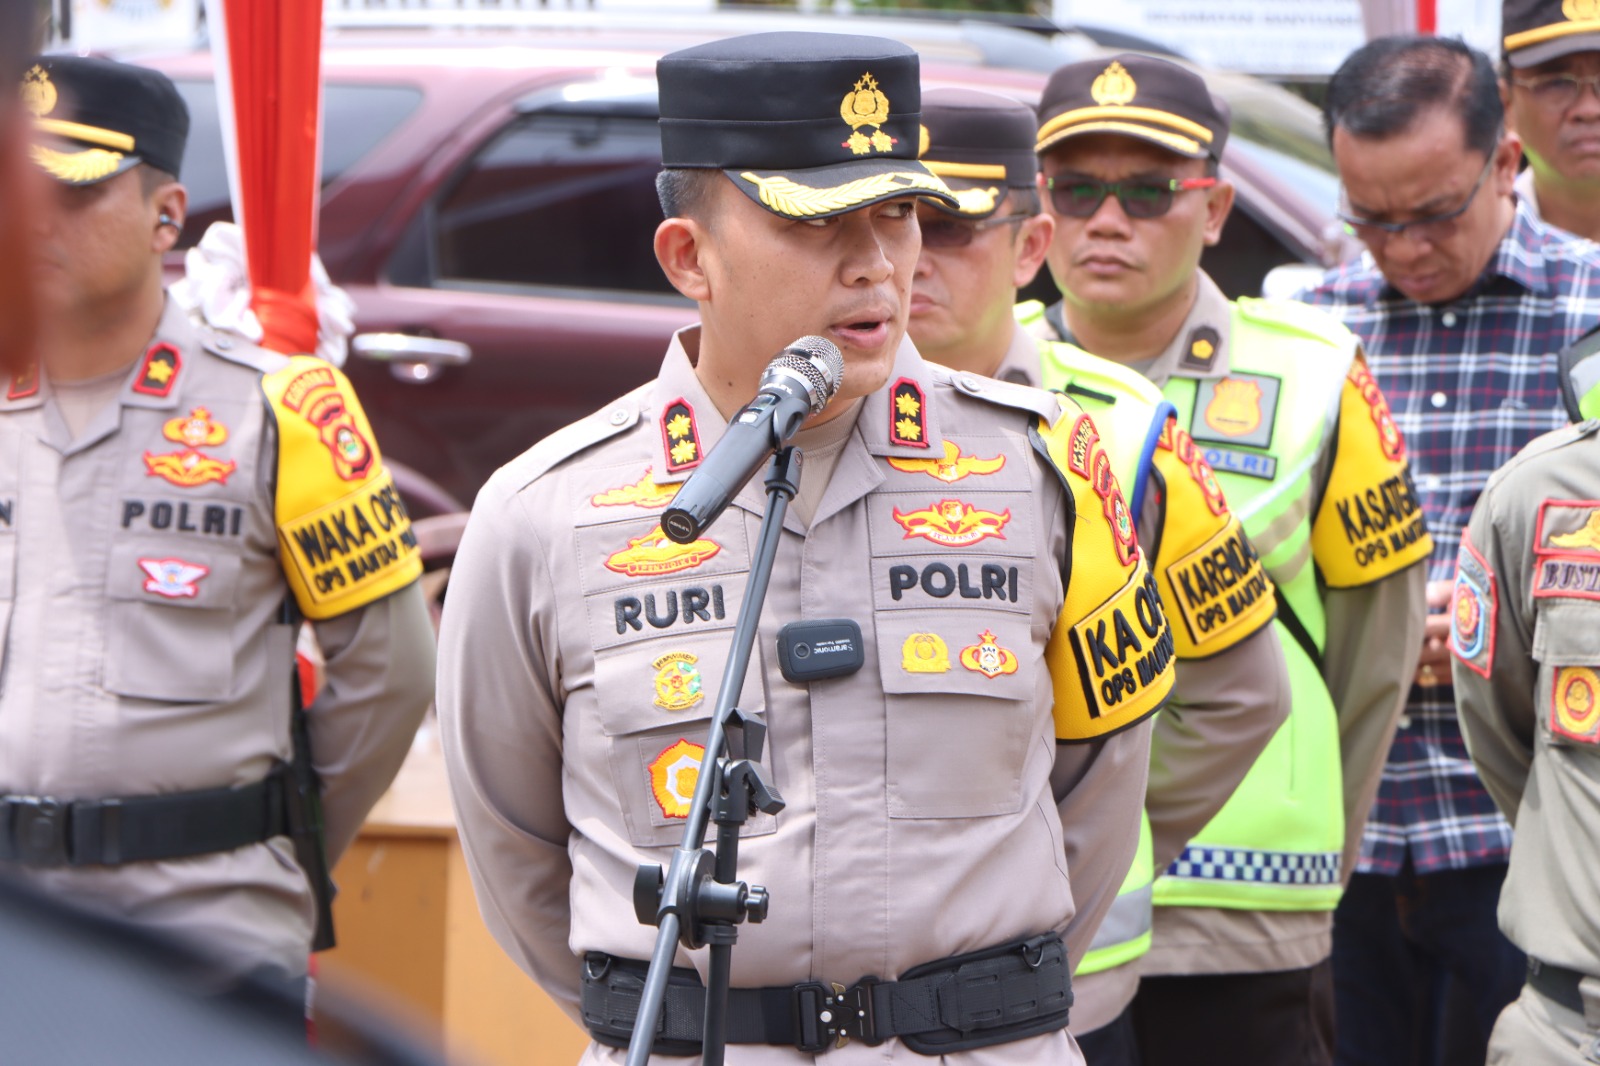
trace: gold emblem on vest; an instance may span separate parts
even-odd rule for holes
[[[695,568],[721,551],[721,545],[708,539],[698,539],[688,544],[679,544],[667,538],[659,524],[644,536],[630,539],[628,548],[619,550],[608,557],[604,565],[608,570],[629,576],[663,575]]]
[[[1600,743],[1600,709],[1596,706],[1600,693],[1600,678],[1593,669],[1586,667],[1558,667],[1552,686],[1552,709],[1551,728],[1555,733],[1589,744]]]
[[[704,746],[680,739],[659,753],[647,767],[653,795],[665,818],[685,819],[689,811],[704,753]]]
[[[922,510],[904,513],[897,508],[893,509],[893,518],[906,530],[903,539],[921,537],[947,547],[965,547],[992,536],[1005,539],[1002,529],[1011,519],[1010,508],[998,513],[980,509],[961,500],[944,499]]]
[[[1015,674],[1018,668],[1018,660],[1014,653],[998,644],[998,638],[988,629],[979,634],[978,643],[965,647],[960,654],[960,663],[967,669],[981,674],[991,679],[1002,675]]]
[[[1586,551],[1600,551],[1600,510],[1593,510],[1589,514],[1585,525],[1572,533],[1551,535],[1550,540],[1551,546]]]
[[[908,673],[923,673],[934,674],[948,672],[951,667],[947,644],[938,635],[930,632],[920,632],[909,635],[902,645],[902,668]]]
[[[1212,398],[1205,411],[1206,424],[1215,431],[1229,437],[1244,437],[1255,431],[1261,425],[1262,413],[1260,404],[1262,393],[1261,386],[1255,381],[1226,378],[1216,383]]]
[[[659,485],[652,478],[652,470],[648,467],[641,479],[635,483],[607,490],[592,496],[590,502],[592,506],[601,507],[632,505],[651,509],[663,507],[674,498],[680,486],[676,484]]]

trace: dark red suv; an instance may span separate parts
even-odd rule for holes
[[[653,62],[664,52],[729,34],[780,28],[830,28],[897,37],[920,50],[927,84],[984,87],[1035,103],[1048,71],[1099,47],[1082,35],[1047,37],[989,25],[752,14],[608,20],[529,13],[467,26],[393,25],[393,13],[329,28],[323,60],[326,92],[320,253],[331,275],[357,301],[357,331],[348,368],[413,507],[423,515],[462,508],[494,469],[542,437],[653,376],[671,332],[695,319],[694,306],[671,291],[654,260],[651,241],[660,216],[652,182],[659,165]],[[1313,110],[1288,94],[1256,80],[1206,74],[1234,106],[1236,128],[1224,165],[1239,189],[1239,208],[1206,265],[1231,294],[1257,292],[1267,269],[1285,262],[1318,261],[1336,190]],[[195,119],[183,175],[192,196],[188,242],[229,212],[209,52],[141,59],[175,78]]]

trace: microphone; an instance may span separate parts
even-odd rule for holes
[[[696,540],[718,517],[765,460],[788,443],[807,417],[822,411],[841,385],[844,366],[842,352],[831,342],[819,336],[805,336],[788,345],[764,370],[756,396],[731,419],[726,433],[681,487],[661,519],[662,529],[671,541],[685,544]]]

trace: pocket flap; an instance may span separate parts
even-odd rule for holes
[[[1542,600],[1540,604],[1534,634],[1532,654],[1535,659],[1548,665],[1600,665],[1600,627],[1593,624],[1594,609],[1588,601],[1563,602],[1558,600]]]

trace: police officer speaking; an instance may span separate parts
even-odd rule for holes
[[[162,291],[161,257],[183,226],[186,195],[177,178],[189,121],[182,99],[165,75],[105,60],[52,56],[29,66],[20,90],[37,128],[32,158],[56,180],[38,226],[36,274],[42,307],[39,365],[10,377],[0,400],[0,677],[0,871],[19,872],[51,893],[205,939],[246,970],[270,964],[292,976],[304,973],[326,871],[395,774],[431,695],[432,636],[417,580],[421,561],[406,516],[355,396],[339,371],[309,356],[286,357],[197,326]],[[296,715],[295,636],[302,616],[311,620],[327,662],[327,686],[303,716]]]
[[[1065,399],[928,365],[904,337],[918,243],[915,198],[955,199],[918,161],[919,63],[910,48],[875,38],[783,32],[731,39],[671,54],[659,61],[664,215],[654,246],[667,277],[699,305],[701,323],[678,333],[655,380],[537,445],[495,475],[478,499],[455,566],[441,633],[440,714],[461,832],[483,913],[502,946],[595,1037],[584,1062],[621,1061],[654,931],[633,918],[634,868],[679,841],[764,500],[760,483],[746,485],[717,523],[686,545],[662,535],[661,509],[719,441],[769,358],[798,336],[821,335],[844,352],[843,387],[795,438],[806,457],[798,494],[787,514],[751,668],[738,705],[770,728],[763,764],[788,806],[746,825],[739,876],[772,889],[770,916],[743,932],[733,957],[729,1062],[804,1062],[825,1049],[836,1061],[1081,1062],[1067,1030],[1070,962],[1084,954],[1134,855],[1149,754],[1149,718],[1171,686],[1172,635],[1135,540],[1132,517],[1093,422]],[[866,647],[858,673],[808,682],[784,680],[779,634],[787,626],[834,617],[859,622]],[[704,951],[680,952],[656,1049],[682,1055],[699,1049]],[[832,986],[854,1010],[837,1019],[815,991]]]

